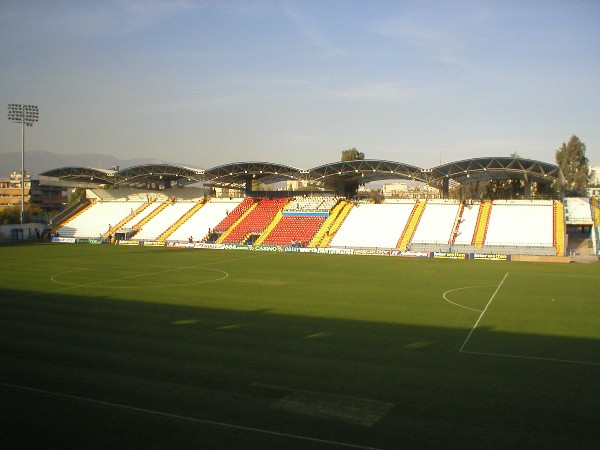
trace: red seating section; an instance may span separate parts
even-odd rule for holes
[[[283,216],[277,225],[268,236],[263,243],[267,245],[290,245],[293,241],[299,246],[306,246],[318,230],[323,223],[326,217],[322,216]]]
[[[221,221],[214,229],[215,231],[220,232],[224,232],[249,209],[254,202],[254,199],[250,197],[246,197],[242,202]]]
[[[282,209],[289,200],[288,198],[280,198],[278,199],[264,199],[260,200],[256,208],[251,211],[223,241],[225,243],[239,243],[250,233],[262,233],[272,220],[280,209]]]

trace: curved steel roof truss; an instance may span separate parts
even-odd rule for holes
[[[55,183],[63,182],[67,184],[79,183],[83,186],[106,184],[124,187],[170,186],[174,184],[185,185],[201,182],[206,186],[223,187],[243,189],[253,181],[270,184],[288,180],[311,181],[322,184],[342,176],[346,180],[364,184],[375,181],[398,179],[420,181],[439,188],[446,183],[470,184],[483,181],[509,179],[519,179],[547,183],[564,179],[557,165],[522,158],[502,157],[485,157],[452,162],[429,169],[424,169],[403,163],[381,160],[372,160],[338,161],[307,170],[274,163],[260,162],[243,162],[227,164],[205,170],[167,164],[151,164],[135,166],[118,171],[78,167],[64,167],[40,173]]]
[[[468,184],[493,180],[517,179],[536,182],[549,183],[562,178],[560,170],[556,165],[528,159],[507,157],[491,157],[489,158],[478,158],[448,163],[429,170],[428,180],[430,184],[439,185],[447,178],[461,184]]]
[[[304,170],[280,164],[261,162],[238,162],[219,166],[205,171],[203,182],[211,186],[233,187],[242,188],[248,180],[255,180],[265,184],[271,184],[288,180],[300,179]]]
[[[176,183],[174,184],[187,185],[203,181],[204,170],[194,169],[186,167],[166,164],[149,164],[147,165],[140,165],[125,169],[119,171],[115,177],[115,185],[134,187],[142,187],[151,183],[167,184]]]
[[[341,176],[360,179],[361,184],[374,181],[398,179],[421,181],[426,181],[422,174],[422,170],[418,167],[396,162],[380,160],[355,160],[353,161],[342,161],[323,165],[315,168],[310,171],[310,179],[319,182],[324,182],[329,178]]]
[[[116,171],[84,167],[64,167],[43,172],[39,174],[39,176],[57,179],[63,181],[88,183],[97,184],[114,184]]]

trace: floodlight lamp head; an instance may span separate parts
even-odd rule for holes
[[[9,104],[8,107],[8,119],[14,122],[25,124],[32,127],[32,124],[39,121],[39,110],[37,106],[33,105]]]

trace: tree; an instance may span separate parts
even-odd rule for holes
[[[370,189],[369,188],[366,193],[370,200],[377,204],[384,203],[385,199],[384,195],[383,194],[380,190]]]
[[[491,199],[512,199],[524,195],[524,184],[521,180],[511,179],[505,180],[492,180],[488,181],[485,187],[484,196]]]
[[[360,152],[355,148],[354,148],[346,150],[342,150],[341,157],[341,161],[346,161],[363,160],[366,158],[365,157],[364,153]]]
[[[353,173],[346,173],[329,179],[324,184],[325,188],[334,190],[337,194],[346,196],[346,197],[351,198],[355,196],[360,185],[365,183],[360,183],[360,177]],[[360,152],[355,148],[344,150],[341,151],[341,162],[349,161],[364,160],[365,158],[364,153]]]
[[[75,188],[73,192],[69,195],[68,204],[68,206],[78,203],[81,199],[86,198],[86,189],[84,188]]]
[[[21,219],[21,211],[19,205],[13,205],[0,210],[0,224],[19,224]],[[42,216],[46,214],[39,206],[27,204],[25,206],[25,217],[27,221],[30,216]]]
[[[557,164],[561,170],[565,178],[565,193],[571,195],[585,195],[585,191],[588,185],[590,177],[589,172],[589,162],[586,156],[586,147],[577,136],[572,135],[568,143],[563,143],[561,147],[557,150],[555,156]]]
[[[13,206],[15,205],[0,210],[0,224],[16,224],[20,223],[21,213],[20,206]]]
[[[473,183],[457,186],[451,193],[452,198],[475,200],[484,199],[509,199],[518,198],[524,195],[525,184],[520,180],[514,179],[506,179],[504,180],[494,180],[480,181]]]
[[[338,195],[342,195],[351,198],[355,196],[360,186],[364,183],[360,174],[352,173],[346,173],[341,175],[337,175],[333,177],[328,177],[327,181],[324,182],[324,187],[335,191]],[[344,162],[362,160],[366,159],[364,153],[360,152],[355,148],[344,150],[341,151],[341,161]]]

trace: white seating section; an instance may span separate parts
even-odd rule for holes
[[[483,251],[487,247],[554,247],[554,212],[552,200],[495,200],[492,204]],[[415,200],[401,199],[385,204],[358,203],[354,206],[330,242],[330,247],[379,248],[396,248],[415,205]],[[419,222],[410,242],[422,248],[448,245],[451,241],[459,213],[462,209],[453,245],[471,247],[481,205],[478,201],[461,203],[457,201],[432,199],[427,201]],[[60,236],[79,238],[97,238],[108,231],[110,225],[115,226],[144,205],[148,206],[119,228],[134,228],[158,208],[164,205],[168,198],[162,198],[150,203],[138,196],[134,199],[104,199],[98,201],[58,229]],[[211,199],[169,236],[167,241],[187,241],[190,236],[196,241],[201,241],[230,212],[244,199]],[[200,199],[177,199],[174,203],[169,204],[150,220],[133,236],[132,240],[155,240],[195,206]],[[288,204],[283,212],[329,212],[339,199],[335,197],[298,197]],[[565,202],[565,216],[592,223],[593,218],[588,198],[567,198]]]
[[[106,200],[95,203],[89,208],[57,230],[62,237],[90,238],[97,238],[109,230],[109,225],[114,226],[145,204],[148,206],[122,225],[119,229],[130,229],[135,227],[156,210],[163,205],[167,198],[162,198],[148,204],[147,200],[142,201]],[[212,199],[169,236],[168,241],[186,240],[192,235],[196,241],[205,237],[209,229],[213,228],[231,211],[241,202],[241,197],[232,199]],[[164,232],[187,212],[197,204],[198,200],[180,200],[168,206],[144,225],[137,234],[133,236],[132,240],[154,240]]]
[[[415,204],[415,200],[408,200],[402,203],[392,204],[360,204],[353,208],[329,244],[332,247],[355,247],[378,248],[395,248],[397,245]]]
[[[120,227],[124,229],[129,228],[133,228],[154,211],[163,204],[162,202],[156,201],[151,203],[150,203],[140,212],[125,223]]]
[[[315,197],[309,196],[311,197],[298,197],[293,199],[284,209],[287,212],[328,212],[337,203],[338,199],[332,196]]]
[[[589,198],[570,197],[564,199],[565,207],[565,219],[566,223],[572,223],[576,224],[587,223],[591,224],[593,221],[592,210]]]
[[[417,228],[414,234],[411,242],[417,244],[448,244],[450,240],[460,205],[458,202],[449,200],[429,200],[426,205]]]
[[[553,247],[553,204],[551,200],[534,202],[517,200],[497,200],[493,202],[485,243],[488,246],[520,246]]]
[[[187,212],[196,205],[197,202],[193,201],[180,201],[168,205],[155,216],[142,226],[141,230],[133,236],[132,240],[147,240],[151,241],[155,240]]]
[[[102,234],[108,231],[109,227],[118,223],[142,205],[144,202],[128,201],[124,201],[103,201],[97,202],[81,214],[75,217],[58,230],[60,236],[65,237],[88,238],[97,238]]]
[[[475,202],[471,203],[467,202],[464,206],[459,225],[457,235],[454,242],[455,245],[465,245],[470,246],[472,243],[479,213],[480,207],[480,202]]]
[[[243,200],[241,199],[235,199],[231,201],[220,201],[218,198],[210,201],[185,222],[167,238],[167,241],[179,241],[188,240],[190,236],[195,241],[200,241],[208,234],[208,230],[213,228],[230,212]]]

